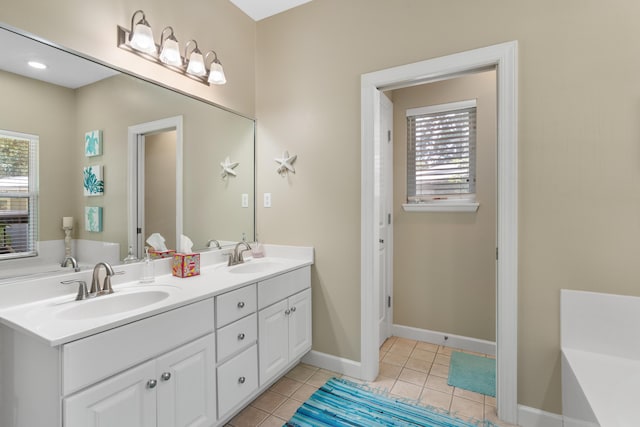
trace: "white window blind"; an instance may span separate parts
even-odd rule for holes
[[[456,198],[475,195],[476,145],[476,100],[457,102],[407,110],[407,196],[409,204],[441,199]]]
[[[37,226],[37,197],[38,193],[37,178],[37,153],[38,137],[36,136],[0,130],[0,259],[16,258],[36,255]]]

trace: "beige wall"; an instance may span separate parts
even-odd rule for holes
[[[63,239],[62,216],[75,216],[74,235],[77,235],[77,229],[82,223],[76,209],[80,200],[75,187],[69,184],[76,181],[82,189],[82,175],[75,162],[74,155],[77,148],[75,142],[75,95],[73,90],[37,81],[10,73],[0,71],[0,84],[3,100],[0,104],[0,129],[38,135],[39,139],[39,211],[43,213],[39,218],[39,240],[48,240]]]
[[[40,0],[24,0],[17,2],[3,0],[0,21],[65,47],[153,80],[216,103],[249,116],[254,116],[254,95],[255,91],[254,68],[255,46],[255,23],[228,0],[193,0],[186,3],[168,0],[117,0],[103,1],[61,0],[53,2]],[[118,25],[129,29],[132,15],[138,9],[143,9],[159,44],[161,30],[168,25],[172,26],[183,50],[188,39],[196,39],[201,51],[215,50],[224,67],[228,82],[225,86],[206,86],[136,56],[116,47],[116,29]]]
[[[318,0],[257,23],[256,108],[258,119],[258,194],[269,190],[273,195],[273,208],[258,208],[258,229],[265,242],[315,245],[317,262],[312,284],[314,301],[314,349],[359,361],[360,339],[360,74],[512,40],[519,41],[519,286],[518,399],[521,404],[557,413],[561,412],[559,333],[559,290],[564,287],[639,295],[640,213],[640,53],[637,24],[640,3],[632,0],[598,1],[594,0],[536,1],[485,0],[473,2],[458,0]],[[298,155],[296,175],[284,180],[274,173],[272,158],[285,149]]]
[[[408,326],[491,341],[495,341],[495,309],[496,181],[496,72],[490,71],[449,80],[392,91],[394,110],[394,186],[394,232],[393,323]],[[454,102],[477,99],[476,197],[481,207],[474,213],[404,212],[401,203],[406,203],[407,149],[407,128],[406,109]]]

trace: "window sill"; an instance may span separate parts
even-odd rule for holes
[[[411,203],[402,205],[404,211],[409,212],[477,212],[480,203],[465,201],[437,201],[435,202]]]

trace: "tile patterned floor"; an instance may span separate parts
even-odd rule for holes
[[[488,420],[502,427],[513,426],[499,421],[496,414],[496,402],[495,398],[449,386],[447,380],[452,348],[396,337],[391,337],[381,346],[379,358],[380,364],[378,377],[375,381],[366,383],[373,387],[387,390],[390,394],[419,401],[424,404],[442,409],[461,418],[473,418],[479,420]],[[292,416],[300,405],[319,387],[331,377],[343,377],[339,374],[300,363],[255,400],[228,423],[228,427],[280,427]],[[352,381],[362,383],[360,380],[344,377]],[[491,357],[483,354],[468,352],[477,355]]]

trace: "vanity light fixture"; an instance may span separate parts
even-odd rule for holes
[[[222,85],[226,83],[226,77],[221,63],[218,59],[215,51],[211,50],[205,56],[205,62],[212,53],[214,58],[210,66],[210,70],[208,80],[208,82],[214,84],[218,85]]]
[[[155,44],[152,30],[142,10],[137,10],[132,16],[130,29],[117,26],[117,46],[122,49],[136,54],[141,57],[207,85],[213,84],[220,85],[227,83],[222,65],[215,52],[211,50],[204,57],[196,41],[192,39],[186,44],[183,57],[180,53],[180,46],[171,26],[165,27],[161,34],[159,46]],[[212,53],[213,59],[208,69],[206,61]],[[141,14],[141,18],[137,19]]]
[[[145,13],[141,10],[137,10],[133,15],[131,21],[131,31],[129,37],[129,42],[132,48],[145,53],[151,54],[155,54],[157,51],[153,36],[152,30],[149,24],[146,20]],[[137,14],[142,14],[142,18],[134,25],[135,18]]]
[[[163,30],[161,34],[160,53],[159,60],[166,64],[174,66],[179,67],[183,66],[182,59],[179,49],[179,44],[176,38],[172,27],[168,26]],[[169,29],[170,33],[165,39],[165,34]]]

